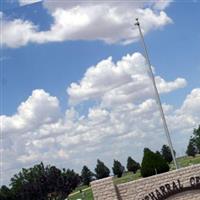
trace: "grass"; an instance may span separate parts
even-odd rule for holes
[[[86,200],[94,200],[91,188],[86,186],[82,186],[80,187],[79,187],[74,191],[73,192],[68,198],[68,200],[75,200],[79,199]],[[120,178],[114,177],[114,182],[116,185],[132,181],[141,178],[140,170],[135,174],[129,172],[125,172],[123,176]],[[200,154],[195,157],[190,157],[186,156],[178,158],[177,161],[179,165],[181,168],[184,167],[196,164],[200,164]],[[79,191],[80,191],[80,188],[85,194],[85,198],[82,198],[82,197]],[[172,164],[170,164],[170,166],[171,170],[175,169],[174,165]]]
[[[134,174],[130,172],[125,172],[121,178],[114,177],[114,183],[117,184],[115,185],[124,183],[139,179],[140,177],[141,179],[141,175],[139,170],[136,174]]]
[[[196,164],[200,164],[200,154],[196,155],[196,157],[186,156],[177,158],[178,165],[182,168],[183,167],[185,167]],[[171,169],[175,169],[174,165],[172,164],[170,165]]]
[[[88,187],[83,190],[81,191],[83,191],[82,194],[80,192],[76,192],[71,194],[68,198],[68,200],[75,200],[79,199],[86,200],[93,200],[94,199],[93,196],[91,187]],[[82,195],[84,192],[84,199]]]
[[[86,185],[82,185],[84,186],[80,186],[75,189],[72,193],[78,192],[78,191],[87,189],[89,187]]]

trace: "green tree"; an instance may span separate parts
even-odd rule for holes
[[[193,132],[193,137],[194,143],[197,149],[198,153],[200,153],[200,124],[199,126],[196,130],[195,128]]]
[[[89,187],[90,182],[94,179],[94,177],[93,179],[94,175],[87,166],[83,166],[81,173],[81,178],[84,185],[88,185]]]
[[[115,174],[118,178],[121,177],[125,169],[123,165],[117,160],[114,160],[113,167],[112,168],[114,176]]]
[[[171,163],[171,162],[173,159],[170,148],[168,147],[170,146],[164,145],[163,145],[161,150],[161,154],[165,160],[169,163]]]
[[[139,168],[140,170],[140,164],[138,163],[130,157],[128,157],[127,162],[127,170],[130,172],[136,173]]]
[[[144,150],[144,154],[141,166],[141,175],[144,177],[152,176],[153,175],[158,174],[169,171],[169,166],[166,160],[162,157],[160,153],[157,152],[157,153],[152,152],[150,149],[146,148]]]
[[[190,138],[186,153],[188,156],[193,156],[194,158],[197,153],[197,150],[195,146],[195,143],[193,138]]]
[[[0,189],[0,200],[14,200],[14,198],[12,192],[7,186],[3,185]]]
[[[98,159],[97,162],[97,164],[95,170],[97,179],[100,179],[105,178],[109,176],[110,172],[109,168],[106,166],[105,165],[103,162]]]
[[[14,199],[27,200],[45,200],[49,198],[51,199],[52,198],[65,199],[68,195],[70,193],[75,189],[80,182],[80,178],[78,174],[77,174],[72,170],[67,169],[67,172],[64,168],[62,171],[54,166],[49,165],[45,167],[42,162],[41,164],[40,164],[28,169],[23,169],[11,179],[11,188],[13,192],[15,197]]]

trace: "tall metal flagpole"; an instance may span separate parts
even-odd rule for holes
[[[142,44],[145,52],[145,56],[147,64],[148,64],[150,77],[152,81],[155,93],[157,103],[159,107],[160,113],[162,119],[163,125],[167,138],[170,149],[173,159],[176,169],[178,169],[178,167],[177,160],[176,160],[173,148],[172,142],[171,140],[169,131],[166,120],[162,106],[161,101],[156,84],[155,79],[151,66],[150,60],[148,54],[146,45],[144,39],[141,29],[140,24],[138,18],[136,18],[136,22],[135,25],[138,26],[139,31],[141,39]]]

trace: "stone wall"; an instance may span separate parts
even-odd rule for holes
[[[167,200],[184,200],[182,199],[187,200],[191,200],[189,199],[196,200],[200,200],[200,191],[198,190],[196,191],[189,191],[178,194],[171,197],[167,198]]]
[[[140,179],[139,180],[117,185],[115,186],[111,177],[104,179],[95,181],[91,183],[92,188],[94,197],[95,200],[160,200],[164,199],[171,200],[200,200],[200,164],[172,171],[162,174]]]
[[[93,195],[95,200],[118,200],[118,196],[117,193],[116,188],[113,182],[112,177],[108,177],[110,178],[107,178],[92,182],[91,184]]]

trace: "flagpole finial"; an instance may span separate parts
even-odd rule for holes
[[[139,26],[140,24],[139,25],[139,20],[140,19],[136,18],[136,22],[135,25]]]

